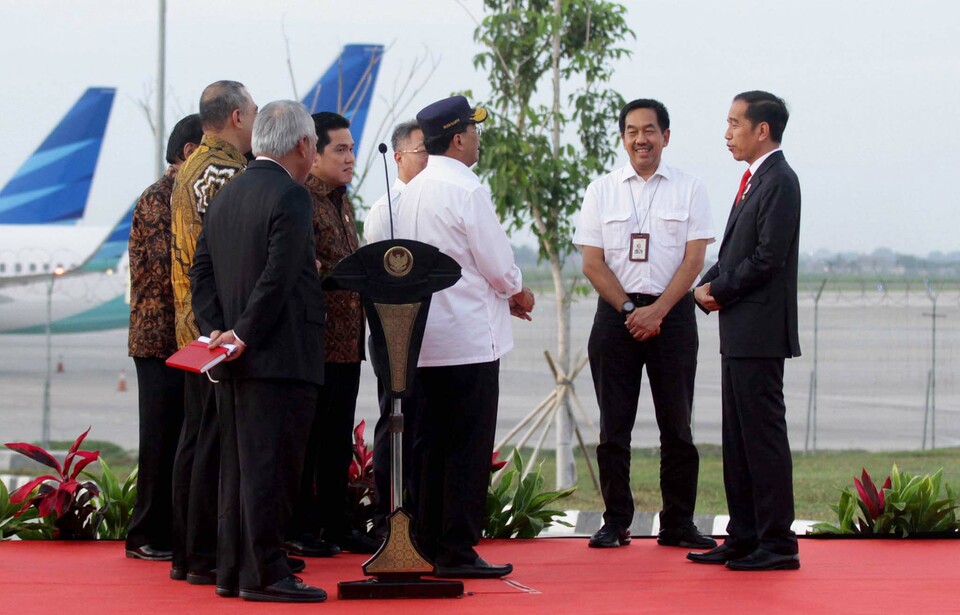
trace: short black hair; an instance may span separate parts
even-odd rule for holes
[[[660,102],[654,99],[636,99],[629,102],[621,109],[619,117],[619,129],[621,137],[625,132],[625,128],[626,116],[632,111],[636,109],[652,109],[655,111],[659,128],[663,131],[669,130],[670,122],[669,114],[666,107]]]
[[[199,113],[202,125],[206,128],[210,128],[214,130],[220,130],[224,128],[234,110],[243,108],[244,104],[250,100],[244,84],[236,81],[222,80],[213,83],[206,87],[202,93],[199,105]]]
[[[322,153],[324,149],[331,141],[329,134],[330,130],[337,130],[351,127],[348,119],[339,114],[331,112],[318,112],[311,115],[314,121],[316,133],[318,138],[317,143],[317,149],[318,153]]]
[[[397,125],[394,130],[391,137],[391,145],[395,153],[401,145],[415,130],[421,130],[417,120],[408,120]]]
[[[444,155],[450,147],[453,137],[458,134],[466,133],[468,127],[471,123],[460,122],[459,126],[444,133],[431,137],[425,137],[424,144],[424,148],[429,155]]]
[[[203,136],[203,132],[199,114],[191,114],[181,119],[173,128],[168,139],[165,158],[168,164],[173,164],[184,161],[183,154],[184,146],[188,143],[199,144]]]
[[[764,121],[769,125],[771,139],[777,144],[781,143],[784,130],[789,118],[789,112],[783,99],[768,92],[756,90],[744,92],[735,96],[734,101],[744,101],[747,105],[746,117],[754,126]]]

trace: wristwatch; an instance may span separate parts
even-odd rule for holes
[[[623,316],[627,316],[633,312],[636,308],[635,304],[629,299],[623,303],[621,307],[620,311]]]

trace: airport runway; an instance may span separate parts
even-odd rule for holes
[[[884,299],[838,294],[824,296],[820,306],[818,369],[819,376],[817,448],[887,450],[921,448],[931,351],[930,303],[920,296]],[[99,333],[56,335],[52,341],[54,369],[62,360],[63,372],[53,374],[51,385],[51,435],[53,440],[71,440],[91,425],[90,438],[113,441],[128,449],[137,447],[137,385],[133,361],[127,357],[125,330]],[[554,345],[554,305],[551,297],[540,295],[532,323],[514,321],[516,347],[502,362],[500,411],[498,437],[508,432],[551,391],[552,380],[542,353]],[[46,364],[45,336],[0,335],[0,442],[39,440],[41,432],[41,414]],[[937,333],[936,408],[936,446],[960,446],[960,305],[955,297],[938,303]],[[720,444],[720,376],[716,317],[699,314],[700,347],[694,423],[697,442]],[[787,362],[785,391],[792,448],[802,450],[805,444],[810,380],[813,367],[813,301],[806,295],[801,300],[801,340],[804,356]],[[573,306],[572,326],[573,354],[585,349],[596,298],[580,298]],[[633,439],[638,448],[657,445],[657,431],[645,386]],[[372,424],[377,414],[375,379],[368,364],[364,366],[357,416]],[[576,391],[594,425],[599,415],[587,367],[576,381]],[[581,426],[587,443],[597,441],[592,427]],[[120,373],[125,372],[127,391],[117,391]],[[546,437],[546,445],[554,446],[553,433]],[[929,447],[932,427],[928,427],[927,442]]]

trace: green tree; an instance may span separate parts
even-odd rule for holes
[[[610,127],[624,101],[619,94],[607,88],[615,61],[630,54],[620,43],[634,34],[625,21],[626,9],[620,4],[598,0],[484,0],[485,16],[475,32],[475,40],[485,48],[474,58],[475,66],[487,71],[492,90],[490,104],[492,113],[483,136],[483,154],[476,170],[487,181],[500,217],[511,231],[529,225],[539,242],[540,258],[550,264],[557,303],[557,363],[564,374],[570,374],[570,305],[577,281],[565,282],[562,268],[573,247],[571,241],[574,219],[588,183],[611,165],[616,153]],[[573,426],[569,400],[558,382],[557,443],[557,486],[562,489],[575,484],[576,474],[571,445]]]

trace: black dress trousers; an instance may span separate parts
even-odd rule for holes
[[[335,543],[350,533],[351,523],[348,507],[348,472],[353,453],[353,432],[361,366],[360,362],[341,363],[325,362],[324,367],[324,384],[319,387],[317,402],[310,429],[301,481],[293,519],[288,534],[288,538],[295,539],[311,534],[319,535],[323,529],[323,539]]]
[[[722,440],[724,483],[730,516],[727,544],[737,549],[748,550],[759,547],[771,552],[788,555],[798,553],[797,538],[791,527],[795,515],[792,476],[792,461],[785,418],[783,390],[784,358],[721,358],[723,419]]]
[[[219,477],[219,429],[216,397],[213,384],[204,374],[184,373],[184,419],[174,463],[173,492],[173,566],[193,572],[208,572],[216,568],[217,532],[217,484]]]
[[[601,489],[605,505],[604,522],[625,530],[631,526],[634,512],[634,502],[629,480],[631,449],[631,434],[636,418],[643,368],[647,371],[660,438],[660,486],[663,503],[660,519],[661,529],[673,529],[691,524],[695,507],[699,464],[699,455],[692,438],[691,419],[699,340],[692,293],[687,293],[663,319],[660,334],[642,342],[633,339],[624,323],[624,316],[602,299],[598,300],[598,307],[588,343],[589,360],[600,411],[600,441],[597,452]],[[649,305],[656,297],[631,295],[637,305]]]
[[[303,381],[276,379],[224,379],[219,386],[220,392],[221,462],[219,540],[217,555],[217,586],[256,590],[291,575],[283,545],[286,527],[293,514],[293,506],[299,489],[310,425],[317,402],[317,385]]]
[[[134,357],[138,381],[139,401],[139,448],[137,486],[137,495],[126,539],[126,549],[134,549],[146,545],[164,551],[172,548],[172,505],[174,460],[184,416],[184,372],[167,366],[162,358]]]
[[[413,453],[420,472],[418,515],[416,522],[416,537],[420,548],[440,566],[456,566],[474,563],[478,556],[473,548],[480,541],[495,436],[499,393],[499,360],[477,364],[419,368],[417,375],[423,390],[423,411],[415,436]]]

